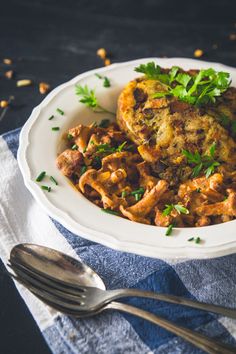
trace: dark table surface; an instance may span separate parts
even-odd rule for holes
[[[5,100],[12,95],[16,98],[0,122],[0,134],[22,126],[29,116],[31,111],[43,98],[38,89],[38,83],[44,81],[49,83],[53,88],[81,72],[104,65],[96,55],[97,48],[104,47],[108,51],[112,62],[117,62],[146,57],[193,57],[194,49],[201,48],[204,53],[201,59],[209,61],[221,62],[236,67],[236,2],[231,0],[200,0],[196,1],[156,0],[137,1],[123,0],[116,1],[60,0],[8,0],[1,3],[0,16],[0,100]],[[46,354],[50,352],[28,310],[17,293],[14,285],[4,271],[4,267],[0,262],[0,350],[1,354],[22,353]],[[34,83],[31,87],[16,88],[17,79],[31,79]],[[5,79],[4,72],[11,69],[15,70],[14,80]],[[12,58],[13,64],[9,66],[2,63],[4,58]]]

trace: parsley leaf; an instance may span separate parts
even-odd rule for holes
[[[192,174],[193,177],[197,177],[199,175],[203,168],[205,168],[204,172],[205,172],[206,179],[207,178],[214,173],[216,166],[217,168],[220,164],[219,162],[214,160],[214,157],[216,148],[216,144],[215,142],[210,146],[209,151],[209,155],[205,155],[201,156],[197,151],[193,154],[186,150],[183,150],[182,153],[187,159],[188,164],[195,164]]]
[[[148,79],[159,79],[159,75],[161,74],[161,67],[153,62],[150,62],[146,64],[141,64],[133,70],[140,73],[144,73]]]
[[[80,102],[85,104],[86,106],[91,108],[96,109],[98,105],[98,103],[97,99],[95,95],[95,91],[94,90],[90,90],[86,84],[84,87],[78,84],[76,86],[76,95],[81,96]]]
[[[164,205],[167,207],[163,210],[163,216],[169,216],[173,209],[175,209],[178,213],[179,214],[189,214],[189,210],[182,205],[180,204],[172,204],[168,205]]]
[[[180,204],[176,204],[174,207],[179,214],[182,214],[180,213],[185,214],[189,214],[189,210],[182,205]]]
[[[78,83],[75,87],[76,91],[76,96],[77,94],[80,98],[80,102],[84,104],[88,107],[92,109],[95,113],[105,113],[116,114],[114,113],[109,111],[100,105],[97,98],[95,94],[95,90],[91,89],[89,89],[87,85],[83,86],[82,86],[79,84]]]
[[[165,205],[166,208],[163,210],[162,215],[164,216],[168,216],[172,211],[174,207],[174,205],[172,204],[170,205]]]
[[[152,62],[146,64],[142,64],[135,68],[135,71],[145,74],[148,79],[158,80],[166,85],[167,92],[158,92],[153,95],[154,98],[160,98],[168,95],[173,96],[192,105],[201,106],[210,103],[216,103],[216,97],[218,97],[227,90],[231,82],[229,73],[225,72],[217,72],[212,68],[200,70],[198,73],[192,76],[186,73],[179,72],[179,68],[175,66],[170,69],[169,73],[162,73],[160,66]]]

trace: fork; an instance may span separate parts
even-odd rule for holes
[[[221,354],[223,353],[228,354],[236,353],[236,349],[228,345],[217,342],[201,334],[177,325],[170,321],[158,316],[132,306],[117,302],[113,302],[104,305],[99,308],[93,309],[89,307],[89,303],[86,302],[87,306],[85,310],[86,291],[89,289],[80,289],[80,296],[78,296],[78,292],[68,286],[63,286],[56,281],[47,279],[42,275],[35,277],[35,273],[18,265],[10,265],[16,275],[9,273],[13,278],[25,286],[35,295],[46,304],[65,314],[81,318],[95,315],[107,309],[114,309],[134,315],[145,319],[169,331],[174,334],[179,336],[198,347],[204,350],[208,353]]]
[[[39,273],[39,271],[34,268],[30,268],[24,264],[22,264],[11,258],[11,265],[15,267],[15,269],[22,270],[31,275],[45,284],[51,285],[51,281],[56,279],[56,283],[53,285],[55,289],[61,290],[61,286],[67,286],[68,300],[70,300],[70,294],[77,296],[77,300],[81,306],[81,311],[85,311],[90,310],[94,311],[114,300],[126,297],[143,297],[156,300],[163,301],[175,304],[187,306],[198,309],[219,314],[236,319],[236,310],[232,308],[228,308],[216,305],[199,302],[188,299],[182,297],[165,294],[156,293],[148,291],[142,291],[135,289],[126,289],[104,290],[94,287],[83,286],[79,284],[72,284],[52,277],[44,273]]]

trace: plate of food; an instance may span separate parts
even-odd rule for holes
[[[220,64],[182,58],[146,58],[113,65],[83,73],[53,90],[34,110],[21,131],[18,161],[26,186],[49,215],[77,235],[119,250],[157,258],[207,258],[221,256],[236,252],[236,88],[236,69]]]

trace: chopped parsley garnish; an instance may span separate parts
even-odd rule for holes
[[[54,117],[54,115],[51,115],[48,119],[48,120],[52,120]]]
[[[52,127],[51,130],[54,131],[59,131],[60,129],[60,127]]]
[[[60,115],[64,115],[64,111],[59,108],[56,109],[56,110]]]
[[[82,176],[87,170],[87,166],[85,165],[83,166],[82,167],[80,172],[80,176]]]
[[[229,73],[225,72],[217,72],[212,68],[200,70],[198,73],[192,76],[186,73],[180,72],[180,68],[175,66],[170,69],[169,73],[161,73],[161,67],[153,62],[148,63],[139,65],[141,66],[135,68],[136,72],[144,73],[148,79],[160,80],[165,86],[164,92],[158,92],[152,96],[155,98],[159,98],[167,96],[174,96],[180,100],[196,106],[201,106],[210,103],[215,103],[217,97],[227,90],[231,82]]]
[[[107,143],[103,144],[96,145],[97,152],[100,153],[107,153],[122,152],[123,149],[127,142],[126,141],[124,142],[116,148],[111,146],[108,144]],[[92,143],[91,141],[90,143]]]
[[[193,238],[195,237],[192,237],[190,238],[186,241],[192,242],[193,241],[197,244],[201,243],[201,238],[199,237]]]
[[[50,180],[56,185],[58,185],[58,183],[54,177],[52,176],[50,176]]]
[[[99,153],[112,153],[116,151],[116,148],[110,146],[110,145],[106,143],[104,144],[100,144],[96,146],[98,154]]]
[[[141,199],[142,195],[137,193],[138,194],[133,195],[135,196],[135,200],[138,201]]]
[[[201,193],[201,189],[199,188],[197,188],[196,191],[197,193]]]
[[[102,128],[107,128],[109,126],[110,122],[110,120],[108,119],[104,119],[99,123],[99,127]]]
[[[127,191],[123,190],[125,191],[122,191],[121,196],[123,198],[125,198],[127,195]]]
[[[51,187],[49,186],[43,185],[42,184],[41,189],[45,190],[49,192],[51,191]]]
[[[145,191],[143,187],[140,188],[131,192],[131,195],[142,194],[144,194]]]
[[[172,224],[170,224],[167,229],[167,230],[165,234],[167,236],[171,235],[174,225]]]
[[[67,138],[69,140],[73,139],[73,137],[70,133],[69,135],[68,133]]]
[[[121,152],[126,144],[127,144],[127,141],[124,142],[120,145],[118,146],[116,150],[117,152]]]
[[[187,162],[190,164],[194,164],[195,165],[193,169],[192,175],[193,177],[197,177],[199,175],[203,168],[204,168],[205,175],[207,178],[212,174],[214,173],[216,167],[217,167],[221,164],[215,160],[214,159],[215,151],[216,147],[216,143],[213,143],[210,148],[209,151],[210,154],[201,156],[198,152],[193,153],[193,154],[186,150],[182,151],[183,155],[187,158]]]
[[[169,205],[165,205],[166,207],[163,212],[163,216],[168,216],[172,211],[173,210],[175,209],[178,213],[179,214],[189,214],[189,210],[182,205],[180,204],[171,204]]]
[[[107,77],[104,77],[103,86],[107,88],[111,86],[110,81]]]
[[[90,108],[96,113],[107,113],[114,114],[114,113],[109,111],[100,105],[97,98],[95,94],[95,90],[91,89],[89,89],[87,85],[83,86],[82,86],[78,84],[75,86],[76,90],[76,96],[77,94],[80,98],[80,102],[84,104],[86,106]]]
[[[98,78],[103,80],[103,86],[107,88],[111,86],[109,79],[105,76],[103,76],[99,74],[96,73],[95,76],[99,77]]]
[[[37,182],[41,182],[44,178],[46,174],[45,170],[44,172],[43,170],[38,176],[36,179]]]
[[[130,194],[134,196],[136,201],[139,201],[142,197],[145,191],[143,187],[140,187],[140,188],[131,192]]]
[[[78,150],[78,146],[75,144],[70,148],[73,150]]]
[[[109,213],[107,214],[117,215],[118,217],[119,213],[115,211],[110,209],[106,209],[102,208],[101,210],[104,212]]]

